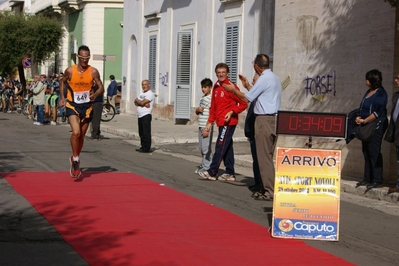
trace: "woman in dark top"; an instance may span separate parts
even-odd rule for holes
[[[363,125],[369,123],[377,118],[381,121],[376,125],[376,129],[372,139],[368,142],[362,141],[362,150],[365,161],[364,174],[363,181],[359,182],[356,186],[367,186],[367,188],[375,188],[381,186],[383,182],[382,172],[383,174],[383,161],[381,151],[381,146],[383,135],[388,125],[386,104],[387,106],[388,96],[386,91],[382,85],[382,75],[380,71],[376,69],[374,69],[367,72],[365,76],[368,89],[363,98],[359,109],[359,113],[355,120],[358,125]]]

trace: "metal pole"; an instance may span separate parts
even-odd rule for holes
[[[105,77],[105,67],[106,55],[103,55],[103,85],[104,87]]]

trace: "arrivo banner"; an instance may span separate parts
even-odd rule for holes
[[[341,150],[335,150],[302,149],[292,148],[277,148],[275,185],[274,198],[272,232],[272,236],[278,238],[312,239],[317,240],[338,241],[339,237],[340,182],[341,158]]]

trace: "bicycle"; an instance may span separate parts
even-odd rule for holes
[[[25,97],[22,101],[21,106],[21,113],[26,116],[29,114],[29,97]]]
[[[104,101],[103,106],[101,118],[101,121],[106,122],[107,122],[111,121],[114,117],[116,113],[116,111],[114,107],[107,101]]]

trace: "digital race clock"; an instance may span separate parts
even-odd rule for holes
[[[347,116],[346,114],[332,113],[299,112],[295,111],[278,111],[277,120],[277,124],[276,133],[279,134],[300,135],[313,136],[330,137],[345,138],[346,134],[346,124]]]

